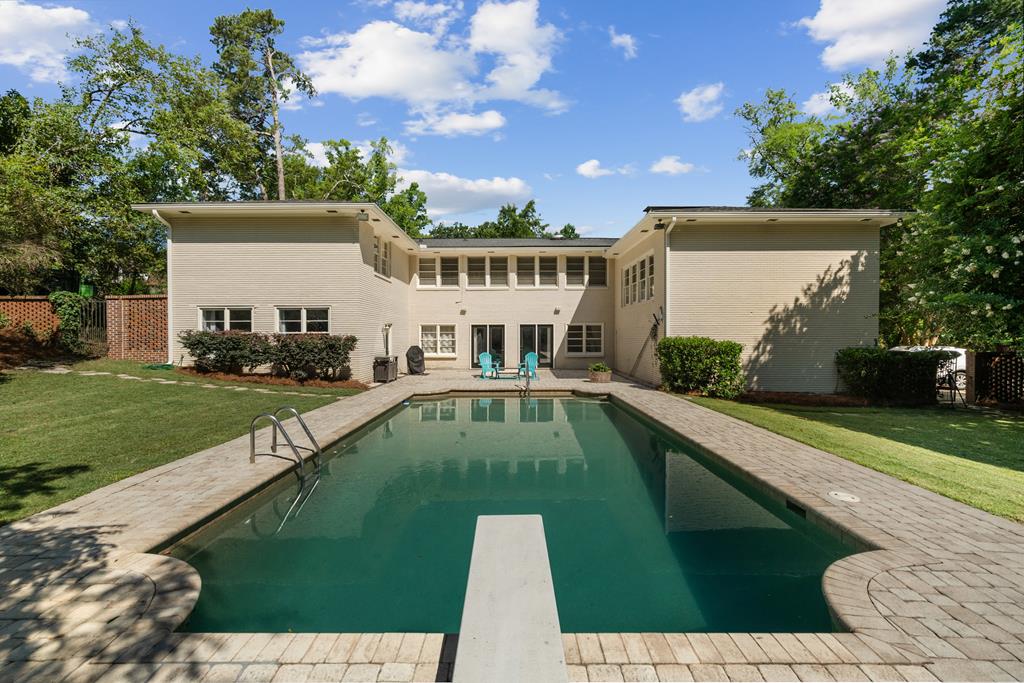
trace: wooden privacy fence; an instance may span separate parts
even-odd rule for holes
[[[1011,351],[1004,352],[980,352],[968,354],[968,402],[993,403],[1004,405],[1024,406],[1024,355]]]

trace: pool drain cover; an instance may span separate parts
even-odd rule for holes
[[[852,494],[840,491],[830,491],[828,494],[829,497],[843,502],[853,503],[860,502],[861,499],[857,496]]]

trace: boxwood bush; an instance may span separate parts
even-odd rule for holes
[[[738,342],[717,340],[705,337],[665,337],[658,343],[656,352],[663,383],[666,388],[672,391],[684,393],[697,393],[708,396],[724,398],[734,398],[742,392],[745,386],[745,379],[742,371],[741,360],[742,345]]]
[[[260,366],[270,366],[274,374],[290,377],[299,381],[314,379],[334,380],[350,378],[350,355],[357,342],[354,336],[314,334],[297,335],[252,333],[236,331],[215,332],[191,330],[178,335],[182,344],[193,358],[197,370],[204,372],[222,372],[234,374],[253,372]]]
[[[927,405],[936,403],[936,376],[939,363],[955,357],[957,353],[949,351],[926,351],[910,352],[861,347],[849,347],[838,351],[835,358],[838,374],[850,393],[874,402],[904,405]]]

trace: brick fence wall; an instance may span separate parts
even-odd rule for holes
[[[39,338],[45,339],[51,336],[59,326],[59,320],[56,315],[51,304],[46,296],[0,296],[0,310],[8,320],[11,328],[18,329],[29,323]]]
[[[130,296],[109,296],[106,300],[108,357],[120,360],[132,360],[146,362],[166,362],[168,353],[167,342],[167,299],[165,295],[134,295]]]

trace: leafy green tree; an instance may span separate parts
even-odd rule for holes
[[[276,164],[277,199],[286,199],[285,154],[283,146],[283,128],[280,118],[280,105],[296,92],[312,97],[316,94],[312,81],[299,69],[290,55],[277,49],[276,38],[283,32],[284,22],[276,17],[272,10],[246,10],[238,14],[217,17],[210,29],[213,44],[217,50],[218,59],[213,68],[226,85],[226,97],[236,117],[247,124],[265,146],[272,150]],[[258,186],[264,200],[270,197],[262,178]]]
[[[563,239],[578,239],[581,237],[573,224],[567,223],[562,227],[564,228],[553,234]]]
[[[15,90],[11,89],[0,98],[0,155],[10,153],[14,148],[27,120],[31,113],[30,105],[26,99]]]
[[[459,222],[441,223],[437,224],[430,230],[429,237],[434,238],[463,239],[471,239],[476,237],[476,227]]]
[[[487,221],[479,225],[476,230],[476,237],[483,238],[525,238],[544,237],[549,224],[543,222],[537,210],[535,200],[529,200],[521,210],[513,203],[509,203],[502,206],[495,221]]]

